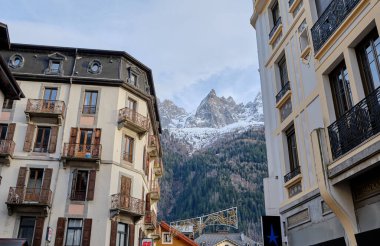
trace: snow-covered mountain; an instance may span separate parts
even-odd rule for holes
[[[215,90],[211,90],[209,94],[203,99],[195,112],[189,113],[184,109],[179,107],[169,100],[165,100],[159,103],[159,107],[161,122],[164,129],[166,129],[177,138],[187,141],[192,147],[194,151],[202,148],[214,142],[226,134],[238,132],[242,132],[250,128],[257,128],[263,126],[263,110],[261,93],[257,94],[253,102],[244,103],[237,104],[232,97],[217,97]]]

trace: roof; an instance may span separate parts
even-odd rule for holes
[[[255,242],[251,239],[246,236],[242,233],[212,233],[208,234],[203,234],[194,240],[200,245],[211,246],[212,246],[227,240],[234,244],[238,245],[239,246],[245,246],[248,244],[251,246],[255,245]]]
[[[194,241],[190,239],[182,233],[179,231],[175,229],[165,222],[163,220],[160,224],[161,228],[167,231],[174,231],[177,238],[185,242],[189,245],[196,246],[198,246],[198,244]]]

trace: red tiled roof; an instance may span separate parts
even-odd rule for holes
[[[170,225],[163,221],[160,224],[160,225],[164,230],[169,231],[171,231],[170,230],[175,232],[175,236],[179,239],[187,243],[192,246],[198,246],[198,244],[194,241],[190,239],[182,233],[174,228],[172,227],[170,227]]]

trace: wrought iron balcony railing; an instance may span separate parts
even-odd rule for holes
[[[290,82],[288,81],[281,89],[276,96],[276,103],[278,103],[283,97],[286,93],[286,92],[291,90],[290,86]]]
[[[330,4],[322,14],[314,25],[311,29],[311,31],[314,48],[315,53],[321,49],[321,48],[326,42],[333,34],[345,19],[351,12],[361,0],[332,0]]]
[[[0,140],[0,156],[12,156],[14,152],[15,146],[15,142],[11,140]]]
[[[156,159],[154,163],[154,167],[153,165],[155,175],[159,177],[162,176],[163,171],[162,168],[163,170],[162,165],[162,160],[160,159]]]
[[[348,152],[366,140],[380,132],[380,86],[376,90],[358,103],[328,127],[328,130],[333,160]]]
[[[281,17],[279,17],[274,24],[274,25],[272,29],[269,34],[269,39],[271,39],[276,31],[282,23],[282,21]]]
[[[148,230],[151,229],[155,229],[157,225],[157,217],[156,213],[152,210],[148,211],[145,212],[144,223],[145,225]]]
[[[149,130],[149,126],[150,126],[148,118],[127,107],[119,110],[118,122],[119,124],[124,123],[126,123],[125,126],[131,128],[131,130],[137,131],[139,133],[147,132]]]
[[[154,135],[149,135],[148,141],[148,145],[151,147],[158,147],[158,140],[156,136]]]
[[[111,209],[116,209],[125,211],[133,215],[143,216],[144,214],[144,201],[140,199],[125,195],[119,193],[111,196]]]
[[[150,186],[150,198],[153,200],[159,200],[160,196],[160,187],[158,181],[159,180],[153,180],[155,181],[151,181]]]
[[[26,110],[25,112],[30,113],[52,114],[57,115],[62,115],[63,117],[65,110],[65,105],[64,101],[51,100],[37,99],[28,99]]]
[[[10,187],[7,200],[7,204],[10,205],[21,205],[26,204],[42,205],[51,206],[52,192],[50,189],[35,188],[19,187]]]
[[[286,183],[298,175],[301,174],[301,170],[300,166],[297,166],[296,168],[284,176],[284,183]]]
[[[82,159],[95,159],[97,160],[101,158],[102,147],[101,144],[79,144],[77,143],[73,144],[69,143],[65,143],[62,157],[64,158],[68,158],[75,159],[75,158]]]

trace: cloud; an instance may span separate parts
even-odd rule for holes
[[[92,1],[56,0],[47,2],[38,0],[32,1],[23,0],[2,4],[3,14],[2,21],[8,24],[12,42],[30,43],[89,48],[96,48],[127,51],[152,69],[155,80],[158,97],[171,99],[188,108],[192,108],[197,102],[192,102],[198,95],[206,92],[213,84],[219,93],[250,97],[246,91],[258,91],[259,83],[257,70],[256,45],[254,29],[250,26],[249,21],[252,10],[252,5],[251,1],[219,0],[117,0],[106,1],[96,0]]]

